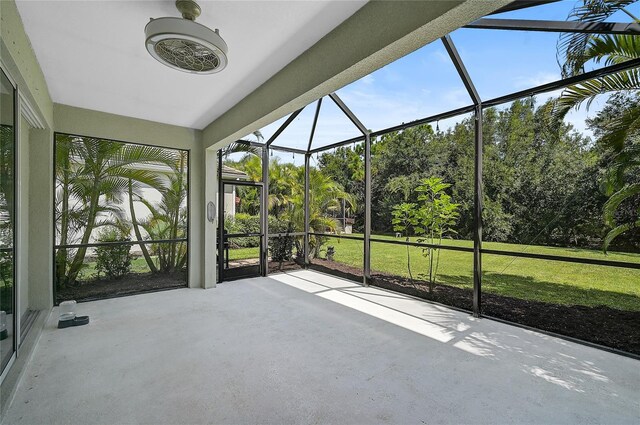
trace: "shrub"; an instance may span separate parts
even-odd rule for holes
[[[0,281],[3,287],[7,287],[13,284],[13,254],[10,250],[5,252],[0,252]]]
[[[260,216],[253,216],[243,213],[237,213],[234,217],[228,216],[224,218],[225,230],[230,234],[259,233],[260,231]],[[229,240],[231,248],[259,247],[260,243],[260,237],[245,237],[243,238],[233,238]]]
[[[96,270],[98,275],[104,274],[107,278],[120,278],[130,272],[132,258],[130,254],[131,245],[126,245],[116,244],[118,245],[100,246],[96,248]],[[106,242],[129,241],[128,232],[122,229],[112,228],[105,228],[99,232],[97,240],[100,242]]]
[[[295,237],[293,236],[286,235],[279,237],[269,239],[269,249],[272,261],[276,261],[280,263],[284,261],[288,261],[292,259]],[[274,217],[270,217],[269,222],[269,233],[293,233],[293,223],[285,219],[279,219]]]

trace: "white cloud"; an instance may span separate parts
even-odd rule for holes
[[[375,78],[370,74],[368,74],[360,79],[359,81],[358,79],[358,83],[365,85],[371,85],[375,82]]]
[[[519,89],[525,89],[538,86],[555,81],[559,80],[561,76],[559,72],[555,72],[541,71],[532,76],[519,76],[515,78],[513,84],[514,88]]]
[[[451,59],[444,49],[440,49],[434,50],[431,56],[441,63],[445,63],[449,64],[451,63]]]
[[[448,106],[448,109],[453,109],[469,105],[472,101],[466,89],[463,88],[451,90],[445,93],[443,97],[444,102],[442,103]]]

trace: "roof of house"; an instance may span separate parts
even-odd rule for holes
[[[231,179],[248,180],[249,178],[247,174],[242,171],[233,168],[225,165],[223,163],[222,168],[222,178],[225,179]]]

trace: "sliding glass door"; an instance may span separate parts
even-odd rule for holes
[[[16,319],[15,308],[16,303],[15,284],[15,166],[16,131],[15,120],[16,93],[14,87],[7,76],[0,69],[0,373],[4,371],[16,350],[15,328]]]

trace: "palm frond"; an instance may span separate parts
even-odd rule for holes
[[[236,141],[238,142],[233,142],[221,150],[223,157],[226,158],[235,153],[245,153],[257,156],[259,156],[260,149],[247,143],[240,141]]]
[[[635,91],[640,90],[640,68],[635,68],[604,76],[600,78],[586,81],[582,83],[570,86],[564,89],[557,101],[554,113],[555,117],[564,117],[569,110],[573,108],[579,108],[585,101],[588,108],[598,95],[607,93],[625,91]]]
[[[616,211],[622,202],[635,196],[640,194],[640,183],[636,183],[634,184],[628,184],[614,194],[608,199],[603,208],[605,224],[610,227],[616,227],[615,215]]]
[[[640,58],[640,37],[633,35],[603,35],[596,38],[591,38],[585,51],[585,59],[600,63],[604,58],[604,65],[608,66],[622,63],[631,60]]]
[[[606,254],[608,249],[615,238],[635,228],[640,228],[640,219],[632,223],[626,223],[618,226],[608,232],[604,239],[603,244],[603,250]]]
[[[598,37],[597,35],[578,33],[563,33],[559,38],[557,45],[557,53],[556,55],[558,63],[561,67],[563,77],[565,78],[579,74],[584,72],[584,65],[589,59],[585,54],[588,45],[591,40]],[[638,0],[584,0],[583,4],[578,3],[569,14],[567,20],[590,23],[591,22],[602,22],[619,10],[620,10],[636,2]]]
[[[617,162],[623,162],[630,165],[633,160],[638,158],[639,147],[630,147],[625,153],[625,144],[630,140],[630,136],[640,132],[640,103],[636,103],[628,108],[618,116],[612,118],[605,132],[601,138],[601,142],[606,146],[618,153],[621,157],[617,159]]]

